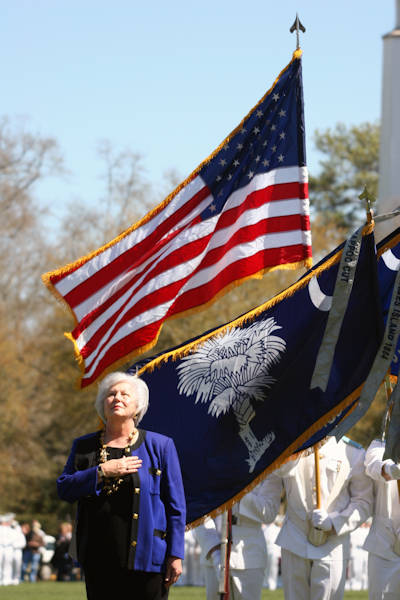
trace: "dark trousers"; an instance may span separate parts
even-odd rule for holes
[[[86,565],[83,570],[85,579],[87,598],[89,600],[109,600],[120,597],[132,600],[167,600],[168,596],[168,590],[164,585],[164,575],[160,573],[152,573],[140,571],[134,571],[113,566],[105,568],[100,568],[93,565]]]

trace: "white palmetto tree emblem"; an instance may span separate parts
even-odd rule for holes
[[[276,380],[269,375],[270,368],[275,364],[286,347],[285,341],[272,333],[280,328],[272,317],[268,319],[254,323],[247,328],[233,328],[222,334],[208,339],[192,354],[183,358],[177,370],[179,375],[178,392],[188,396],[195,395],[195,402],[209,403],[208,413],[217,418],[232,409],[239,425],[239,434],[249,452],[248,464],[252,473],[257,462],[276,437],[271,431],[261,440],[257,439],[250,427],[250,422],[255,415],[253,403],[266,401],[266,391]]]

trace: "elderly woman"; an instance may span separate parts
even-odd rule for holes
[[[119,371],[105,377],[99,386],[95,407],[104,424],[103,430],[75,439],[62,475],[56,480],[60,498],[69,502],[78,501],[76,537],[76,556],[84,571],[88,599],[102,600],[120,596],[144,600],[163,600],[168,597],[169,586],[176,582],[182,570],[181,560],[184,552],[185,500],[179,463],[173,440],[165,436],[136,428],[148,408],[148,388],[143,380]]]

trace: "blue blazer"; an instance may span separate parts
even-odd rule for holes
[[[134,450],[134,455],[142,459],[142,467],[138,470],[139,486],[135,485],[132,500],[132,523],[130,537],[130,546],[128,558],[128,568],[150,572],[163,572],[165,565],[165,561],[168,555],[184,559],[184,537],[186,513],[185,498],[179,461],[173,440],[166,436],[145,430],[145,438],[141,445]],[[57,480],[57,490],[60,498],[71,503],[78,501],[77,524],[77,559],[84,565],[88,540],[86,512],[89,508],[85,503],[85,498],[101,494],[102,484],[97,478],[97,461],[99,445],[99,431],[81,437],[74,440],[71,451],[63,472]]]

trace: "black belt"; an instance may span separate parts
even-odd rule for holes
[[[166,531],[163,531],[158,529],[154,529],[154,533],[153,531],[154,536],[156,536],[162,539],[165,539],[167,535]]]

